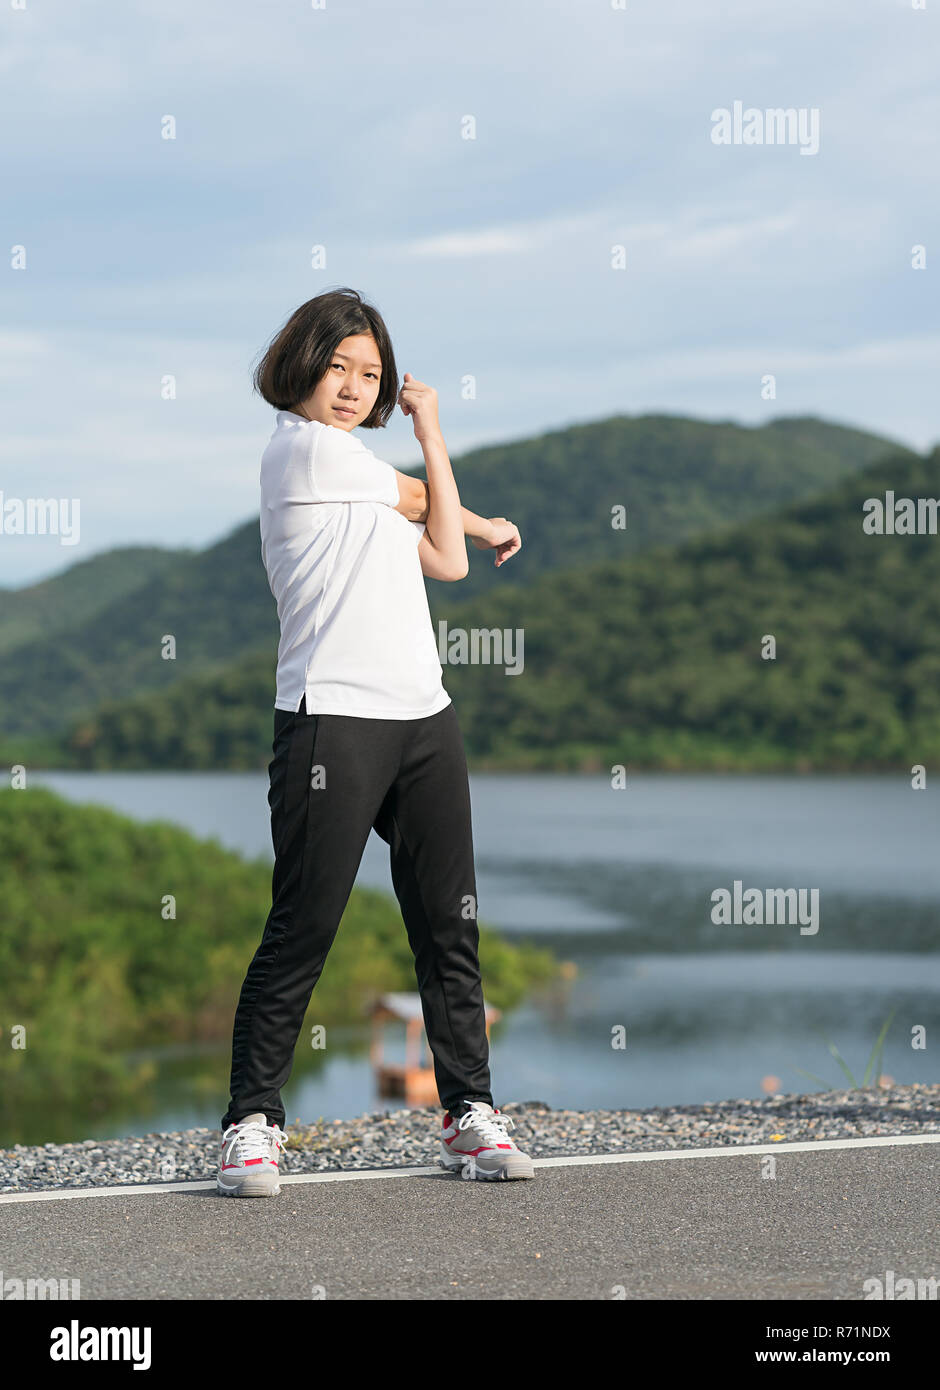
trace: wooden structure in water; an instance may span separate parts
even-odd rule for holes
[[[371,1008],[372,1032],[370,1056],[379,1096],[383,1098],[401,1097],[409,1105],[440,1105],[433,1067],[433,1058],[426,1038],[420,995],[415,993],[387,993],[380,996]],[[382,1055],[385,1024],[404,1022],[406,1031],[405,1060],[403,1064],[385,1061]],[[501,1011],[485,1004],[485,1026],[488,1039],[491,1023],[501,1018]]]

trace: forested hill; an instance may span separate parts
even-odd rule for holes
[[[812,767],[905,769],[940,755],[940,535],[874,535],[863,532],[864,502],[892,490],[899,499],[940,496],[940,449],[923,459],[899,453],[832,487],[825,495],[676,546],[546,574],[532,584],[508,584],[497,592],[452,601],[444,616],[448,633],[496,631],[509,637],[501,664],[444,664],[444,683],[458,710],[471,762],[478,767],[683,767],[747,769]],[[106,707],[71,730],[67,757],[78,766],[265,767],[270,757],[275,651],[269,646],[232,665],[222,676],[184,682],[163,696]],[[506,673],[522,654],[522,674]],[[774,659],[763,657],[772,636]]]
[[[470,547],[471,569],[459,592],[468,597],[511,582],[530,585],[552,570],[577,568],[710,531],[815,493],[893,449],[880,437],[815,419],[781,419],[755,429],[676,416],[618,417],[473,452],[454,461],[463,501],[475,512],[510,516],[519,526],[525,543],[509,567],[496,572],[490,555]],[[9,742],[39,734],[55,737],[66,725],[109,702],[122,702],[204,677],[214,679],[248,653],[277,647],[277,615],[261,562],[258,521],[253,519],[204,552],[129,549],[96,557],[45,583],[22,591],[3,591],[0,627],[0,737]],[[428,580],[432,612],[454,602],[453,586]],[[626,508],[626,529],[610,527],[611,507]],[[175,639],[175,658],[167,660],[164,636]],[[381,439],[363,438],[381,454]]]
[[[455,467],[462,503],[477,514],[506,516],[518,524],[525,548],[514,559],[516,582],[527,583],[547,571],[637,553],[654,545],[673,544],[731,522],[774,512],[787,504],[817,493],[887,454],[910,453],[896,442],[810,417],[782,418],[751,429],[732,422],[707,423],[693,418],[659,415],[619,416],[550,433],[529,440],[477,450],[463,456]],[[491,565],[476,565],[463,583],[461,592],[472,595],[502,583]],[[626,508],[626,528],[618,533],[609,525],[613,507]],[[431,603],[449,590],[450,585],[428,580]]]
[[[142,547],[128,547],[112,550],[75,563],[53,577],[19,589],[0,589],[0,653],[32,642],[40,631],[46,639],[56,632],[70,632],[114,603],[138,590],[152,578],[192,555],[193,551]]]
[[[513,586],[474,602],[452,603],[446,617],[448,629],[481,627],[524,631],[524,673],[516,677],[493,665],[445,666],[445,683],[460,712],[462,727],[477,764],[552,766],[623,762],[639,766],[760,769],[770,767],[895,768],[901,771],[940,756],[940,534],[867,534],[862,529],[867,498],[940,498],[940,448],[923,459],[898,454],[843,482],[824,496],[792,506],[774,518],[751,520],[725,532],[618,561],[546,576],[532,586]],[[775,640],[775,659],[762,657],[768,635]]]

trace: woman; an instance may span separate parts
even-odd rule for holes
[[[454,708],[444,688],[422,575],[454,582],[468,573],[465,534],[481,549],[494,549],[497,567],[521,547],[518,529],[504,518],[482,519],[462,507],[439,425],[436,392],[407,373],[400,391],[390,339],[380,314],[351,289],[320,294],[297,309],[267,349],[254,374],[254,387],[279,413],[261,463],[261,550],[281,625],[269,798],[275,854],[271,911],[242,988],[234,1023],[230,1102],[225,1117],[216,1189],[227,1196],[275,1196],[285,1116],[280,1090],[290,1075],[296,1039],[348,899],[372,827],[390,844],[392,878],[411,946],[444,1117],[440,1139],[441,1165],[478,1179],[532,1178],[532,1162],[506,1134],[511,1120],[493,1107],[480,968],[469,792],[464,749]],[[426,462],[427,484],[390,467],[350,433],[385,426],[397,403],[412,422]]]

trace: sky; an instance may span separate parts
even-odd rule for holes
[[[472,447],[520,439],[619,414],[665,413],[753,425],[781,415],[814,414],[928,450],[940,439],[938,294],[940,0],[715,0],[348,0],[12,0],[0,13],[0,105],[4,128],[0,206],[7,256],[0,335],[0,587],[23,587],[119,545],[207,546],[258,514],[259,459],[274,426],[274,410],[251,390],[251,368],[293,309],[322,291],[351,285],[382,312],[400,368],[437,389],[442,430],[452,459]],[[355,432],[378,456],[403,469],[421,462],[411,422],[399,412],[385,430]],[[60,534],[14,534],[10,502],[61,499]],[[803,131],[778,140],[763,113],[777,107],[803,113]],[[758,113],[731,144],[713,139],[737,103]],[[914,246],[926,247],[926,268],[912,267]]]

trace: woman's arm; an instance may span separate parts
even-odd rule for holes
[[[413,417],[416,439],[422,444],[428,483],[398,473],[400,500],[397,509],[411,520],[425,523],[425,533],[419,541],[418,548],[422,571],[427,577],[448,581],[463,579],[470,569],[464,537],[469,534],[477,549],[496,549],[495,564],[497,568],[522,547],[517,527],[505,518],[482,518],[462,506],[438,420],[436,391],[406,374],[399,396],[399,403],[404,413]],[[419,490],[424,490],[423,507]]]
[[[431,577],[454,582],[466,576],[469,566],[465,540],[463,512],[456,483],[442,435],[429,433],[421,439],[428,479],[428,501],[425,533],[420,542],[423,572]]]
[[[494,563],[497,568],[521,548],[521,537],[515,524],[502,517],[487,519],[473,517],[473,513],[468,513],[474,524],[474,529],[467,532],[471,537],[476,548],[481,549],[494,549],[496,553]],[[482,530],[475,524],[481,522],[486,529]]]
[[[426,482],[394,469],[398,486],[399,502],[393,509],[401,514],[409,521],[426,522],[428,513],[428,490]]]
[[[493,522],[469,511],[466,507],[461,507],[463,522],[464,534],[476,542],[480,542],[480,548],[487,548],[491,544],[494,531]]]
[[[470,537],[477,549],[495,549],[494,561],[495,567],[499,567],[522,547],[518,527],[504,517],[483,518],[462,505],[460,509],[464,535]],[[403,484],[413,484],[416,490],[408,492],[408,500],[397,507],[409,520],[426,523],[428,514],[428,488],[425,482],[399,474],[399,486],[404,495]],[[440,572],[441,567],[435,550],[425,536],[419,540],[418,552],[423,573],[428,577],[447,579],[447,575]]]
[[[505,518],[482,518],[471,512],[467,508],[461,507],[465,534],[471,538],[476,549],[495,549],[494,565],[498,568],[521,548],[521,538],[517,527]],[[427,577],[448,579],[448,574],[441,574],[435,551],[423,536],[419,541],[418,550],[422,571]]]
[[[429,513],[428,500],[429,492],[427,482],[396,471],[400,500],[394,509],[413,522],[427,522]],[[483,518],[461,505],[463,534],[480,543],[479,548],[488,548],[494,544],[494,519]]]
[[[415,437],[421,445],[427,474],[427,508],[426,531],[419,544],[422,555],[422,569],[427,576],[453,582],[467,575],[469,564],[464,537],[464,520],[458,491],[438,420],[437,392],[433,388],[417,381],[406,371],[399,398],[403,412],[413,418]]]

